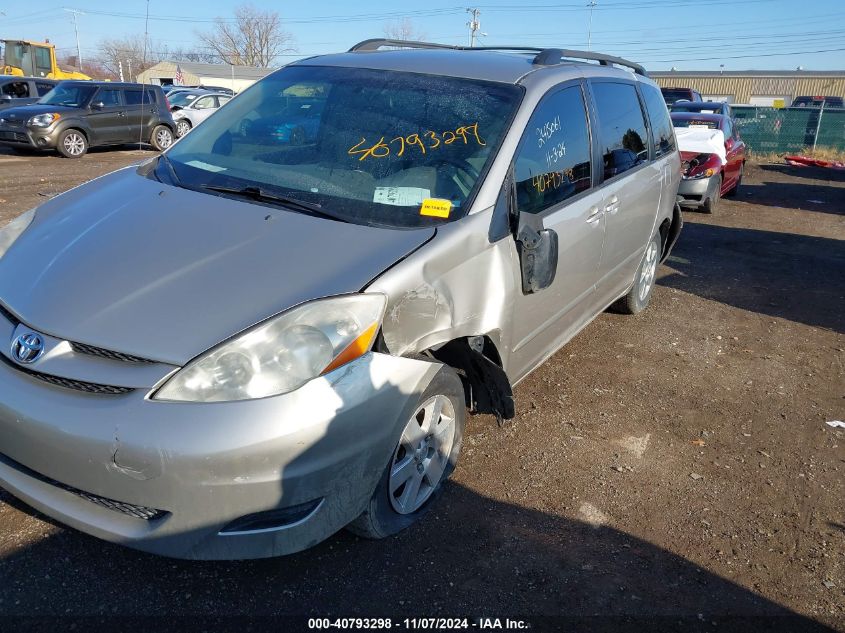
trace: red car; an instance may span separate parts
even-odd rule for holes
[[[678,193],[683,199],[682,206],[698,208],[706,213],[713,213],[721,197],[733,195],[741,184],[746,158],[746,146],[740,137],[732,119],[727,115],[687,112],[673,112],[671,115],[682,160],[682,179]]]

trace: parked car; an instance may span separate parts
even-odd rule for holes
[[[845,107],[843,97],[825,96],[799,96],[792,102],[791,107],[812,107],[819,108],[823,106],[826,108],[841,108]]]
[[[0,76],[0,110],[16,106],[34,103],[49,92],[58,82],[50,79],[10,76]]]
[[[659,262],[666,258],[683,225],[675,200],[681,165],[669,114],[656,85],[637,64],[595,53],[559,50],[483,51],[436,45],[398,49],[394,40],[369,40],[345,53],[298,60],[262,79],[157,158],[82,185],[19,217],[0,232],[0,328],[8,343],[0,347],[0,485],[47,515],[106,540],[173,557],[250,558],[290,553],[314,545],[345,526],[373,539],[394,534],[424,517],[458,460],[467,410],[514,416],[513,386],[612,304],[622,312],[637,313],[648,306]],[[292,147],[283,141],[270,148],[239,132],[281,94],[324,101],[315,143]]]
[[[232,98],[229,94],[215,94],[213,93],[200,96],[184,106],[176,105],[171,105],[171,113],[176,125],[176,133],[177,137],[181,137],[188,133],[191,129],[203,121]]]
[[[746,146],[739,134],[737,127],[729,116],[720,114],[672,112],[671,116],[681,154],[683,174],[678,193],[683,199],[682,205],[698,208],[706,213],[714,213],[721,197],[734,195],[741,184],[746,160]]]
[[[56,150],[65,157],[78,158],[84,155],[89,147],[124,144],[141,140],[148,142],[157,150],[164,150],[172,144],[175,126],[163,94],[158,86],[144,86],[139,84],[81,81],[62,81],[35,104],[10,108],[0,113],[0,143],[17,149]]]
[[[227,94],[234,97],[234,92],[231,88],[227,88],[218,86],[196,85],[187,86],[183,85],[167,84],[162,85],[162,89],[167,96],[172,91],[191,89],[197,89],[219,93]]]
[[[705,113],[721,114],[731,118],[734,118],[730,104],[722,102],[703,102],[681,101],[670,105],[669,108],[670,112],[682,112]]]
[[[168,103],[171,109],[175,107],[185,107],[202,95],[213,94],[203,89],[187,88],[176,90],[172,90],[166,95]]]
[[[699,92],[689,88],[681,87],[664,87],[660,90],[667,105],[672,105],[680,101],[700,102],[704,100]]]

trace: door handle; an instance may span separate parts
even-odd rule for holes
[[[618,212],[619,208],[619,203],[618,198],[615,194],[609,201],[605,209],[606,213],[610,214],[614,214]]]
[[[590,224],[594,224],[598,223],[601,218],[601,209],[597,206],[595,206],[590,208],[588,216],[586,222]]]

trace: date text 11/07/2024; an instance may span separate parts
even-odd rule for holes
[[[308,618],[308,628],[312,630],[328,630],[333,629],[356,630],[388,630],[392,629],[409,630],[526,630],[531,628],[530,623],[524,620],[507,618],[406,618],[399,620],[394,620],[390,618]]]

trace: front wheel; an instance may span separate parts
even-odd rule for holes
[[[79,158],[87,152],[88,147],[88,143],[84,134],[78,130],[74,129],[68,129],[61,133],[58,138],[57,149],[61,155],[67,158]]]
[[[157,151],[164,151],[172,145],[174,139],[173,134],[169,127],[163,125],[159,125],[154,128],[150,141],[150,143]]]
[[[176,137],[180,138],[187,134],[191,130],[191,126],[190,122],[185,119],[180,119],[176,124]]]
[[[463,386],[459,377],[450,367],[443,366],[419,398],[404,426],[390,460],[364,512],[348,526],[349,530],[362,537],[375,539],[387,537],[410,526],[422,517],[442,490],[442,485],[454,470],[460,450],[465,423],[466,413]]]
[[[653,289],[656,276],[656,270],[659,263],[662,249],[662,241],[659,234],[655,234],[647,246],[640,265],[636,273],[634,283],[629,292],[614,303],[611,307],[613,311],[632,315],[643,311],[648,305]]]
[[[702,211],[707,214],[712,214],[717,210],[721,196],[722,179],[721,174],[714,179],[714,186],[712,190],[704,200],[701,206]]]

